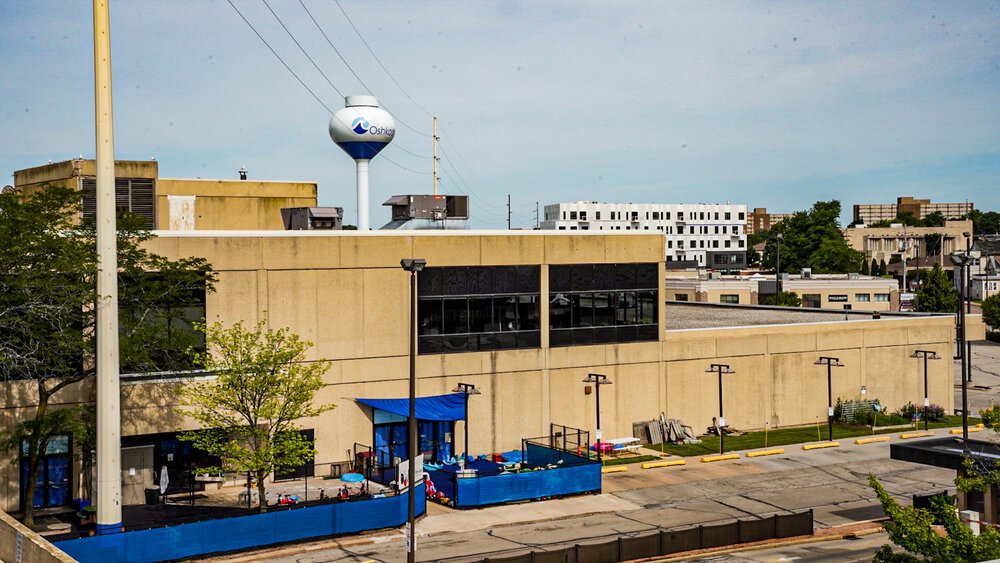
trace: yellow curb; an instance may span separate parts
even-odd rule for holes
[[[602,474],[605,473],[619,472],[623,472],[627,471],[627,467],[623,465],[624,466],[607,467],[601,469]]]
[[[985,428],[981,427],[970,427],[969,429],[968,427],[968,432],[976,432],[981,431]],[[963,433],[963,429],[953,429],[949,430],[950,434],[961,434]]]
[[[803,445],[802,448],[804,450],[809,450],[825,448],[836,447],[840,446],[839,442],[826,442],[828,443],[823,443],[807,445]]]
[[[738,454],[727,454],[725,455],[708,456],[700,458],[702,462],[710,462],[726,460],[737,459],[741,456]]]
[[[916,432],[918,433],[913,433],[901,434],[899,437],[902,439],[908,439],[920,437],[927,437],[935,435],[933,432]]]
[[[975,428],[984,428],[984,424],[982,423],[976,424]]]
[[[767,450],[755,452],[749,452],[745,454],[745,457],[754,457],[771,455],[782,454],[786,453],[784,449],[776,449],[774,450]]]
[[[682,465],[686,464],[686,460],[674,460],[672,461],[667,461],[644,463],[640,465],[644,469]]]
[[[875,437],[856,439],[855,442],[857,444],[866,444],[870,443],[890,441],[890,437],[885,436],[883,437]]]

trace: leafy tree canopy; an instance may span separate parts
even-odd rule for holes
[[[201,468],[210,471],[231,471],[248,474],[257,483],[261,512],[267,508],[265,480],[270,473],[297,468],[315,455],[313,447],[298,430],[298,419],[316,416],[335,407],[331,405],[313,406],[315,393],[323,387],[322,375],[328,368],[328,361],[306,362],[306,350],[313,345],[284,329],[269,329],[265,318],[251,328],[239,322],[227,329],[219,321],[204,327],[207,351],[196,356],[198,363],[218,376],[214,381],[189,385],[181,391],[182,412],[200,422],[203,428],[183,434],[181,439],[194,441],[195,447],[222,459],[222,468]]]
[[[986,298],[982,303],[982,313],[984,323],[994,331],[1000,331],[1000,294],[995,294]]]
[[[859,272],[861,268],[862,255],[847,245],[838,223],[841,207],[838,200],[816,202],[809,211],[801,211],[772,227],[762,259],[762,265],[766,268],[774,268],[777,262],[778,234],[782,236],[780,247],[780,271],[795,273],[806,267],[812,268],[814,273],[840,273]]]
[[[777,296],[773,295],[768,295],[763,299],[761,304],[765,305],[791,307],[800,307],[802,302],[801,298],[794,292],[781,291]]]
[[[24,442],[23,459],[28,462],[27,490],[34,490],[41,455],[53,437],[64,434],[77,434],[76,422],[81,418],[68,409],[49,409],[49,400],[56,392],[89,378],[95,373],[97,288],[96,232],[93,221],[80,223],[81,201],[79,191],[58,187],[46,187],[31,194],[0,194],[0,299],[0,381],[23,381],[32,394],[28,399],[36,404],[32,419],[19,422],[1,434],[6,451],[17,451]],[[213,278],[208,263],[198,257],[171,261],[145,250],[140,244],[153,236],[143,228],[141,219],[129,213],[120,213],[117,221],[118,237],[120,346],[122,366],[134,371],[157,371],[183,369],[191,364],[184,352],[193,342],[189,331],[180,330],[187,322],[177,309],[184,306],[193,291],[211,291]],[[24,519],[29,528],[33,523],[33,507],[28,502]],[[159,282],[152,284],[145,280],[153,270]]]
[[[957,295],[939,263],[935,263],[932,269],[922,276],[921,281],[916,293],[917,297],[916,310],[923,312],[939,312],[952,313],[957,311],[959,300]]]

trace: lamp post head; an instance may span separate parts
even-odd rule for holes
[[[455,389],[452,390],[453,393],[463,393],[466,395],[477,395],[481,394],[474,384],[458,383]]]
[[[599,374],[595,374],[591,373],[581,382],[590,383],[594,383],[598,385],[607,384],[613,384],[605,375]]]
[[[709,368],[706,371],[706,373],[715,373],[732,374],[736,372],[731,369],[729,365],[721,364],[711,364]]]
[[[413,272],[419,272],[423,270],[426,265],[426,260],[422,259],[409,259],[403,258],[400,262],[401,267],[406,271]]]
[[[828,365],[834,367],[845,367],[845,365],[840,363],[839,358],[829,357],[825,357],[821,356],[813,365]]]

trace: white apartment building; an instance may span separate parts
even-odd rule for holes
[[[747,206],[727,204],[655,204],[578,202],[545,205],[544,219],[540,224],[540,229],[573,230],[660,231],[665,235],[665,258],[667,262],[689,262],[700,267],[728,272],[734,272],[746,267],[746,240]]]

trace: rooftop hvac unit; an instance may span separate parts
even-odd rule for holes
[[[848,275],[848,279],[851,280],[856,280],[860,279],[860,274],[858,273],[849,273]]]
[[[803,268],[801,272],[801,278],[804,279],[811,279],[812,277],[812,273],[811,268]]]

